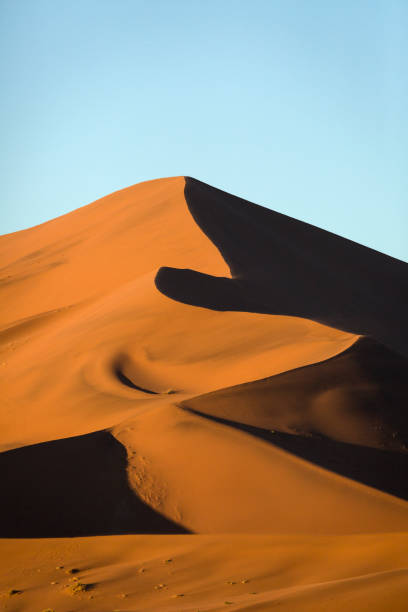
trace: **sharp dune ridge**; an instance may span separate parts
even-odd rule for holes
[[[53,566],[68,563],[83,567],[92,597],[76,593],[80,609],[113,610],[121,593],[127,609],[170,610],[268,609],[275,605],[291,610],[349,609],[402,610],[400,603],[406,595],[407,550],[402,545],[408,528],[406,379],[408,354],[406,302],[408,295],[407,264],[310,225],[233,196],[190,177],[175,177],[137,184],[37,227],[0,237],[0,375],[2,379],[0,465],[3,499],[0,509],[0,534],[4,569],[1,588],[18,591],[6,600],[9,610],[44,609],[43,597],[58,610],[72,610],[72,602],[52,577]],[[26,571],[27,554],[42,566]]]
[[[177,270],[166,268],[160,270],[157,279],[158,288],[184,302],[222,310],[240,310],[280,315],[297,316],[314,320],[353,333],[371,336],[407,356],[408,346],[406,304],[408,300],[407,264],[398,260],[331,233],[243,200],[191,178],[186,178],[185,195],[190,212],[203,231],[219,249],[230,269],[232,278],[214,279],[191,270]]]

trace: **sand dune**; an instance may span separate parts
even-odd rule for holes
[[[59,610],[86,609],[160,610],[225,609],[269,610],[273,604],[289,610],[386,608],[387,601],[398,611],[406,588],[408,511],[406,482],[407,454],[406,384],[407,344],[404,299],[407,295],[407,265],[360,245],[240,199],[190,178],[177,177],[139,184],[29,230],[0,237],[0,343],[1,409],[0,469],[3,497],[0,513],[0,537],[4,568],[4,588],[24,590],[0,600],[10,610],[54,608]],[[90,587],[70,599],[52,567],[66,563],[81,567]],[[179,570],[171,565],[153,569],[159,558],[178,555]],[[250,570],[256,589],[240,582]],[[145,576],[137,571],[144,564],[153,564]],[[154,589],[153,579],[173,586]],[[94,536],[86,539],[65,540],[66,536]],[[113,602],[122,592],[129,597]]]
[[[184,402],[184,407],[269,430],[273,429],[297,435],[310,436],[317,434],[339,441],[377,448],[406,452],[408,444],[408,416],[405,409],[407,361],[369,339],[363,338],[354,343],[349,349],[325,361],[295,369],[266,379],[216,391]]]
[[[135,453],[129,458],[130,483],[143,499],[170,519],[197,533],[228,533],[232,532],[257,533],[350,533],[403,530],[408,529],[407,503],[326,471],[249,434],[195,415],[190,415],[176,407],[163,406],[159,409],[129,420],[112,430],[116,438]],[[147,469],[149,478],[144,477]]]
[[[408,499],[407,479],[408,465],[407,443],[408,425],[406,407],[406,360],[370,339],[362,338],[345,351],[325,361],[296,369],[264,379],[220,390],[183,401],[182,407],[197,414],[214,418],[219,422],[239,428],[319,465],[403,498]]]

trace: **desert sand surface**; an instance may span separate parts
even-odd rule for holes
[[[407,384],[407,264],[325,231],[248,202],[190,178],[178,177],[137,184],[37,227],[0,237],[0,352],[1,402],[0,609],[66,612],[80,610],[271,610],[407,610],[408,595]]]
[[[311,611],[318,610],[343,611],[343,609],[405,612],[408,570],[406,560],[408,541],[406,533],[344,536],[238,535],[133,535],[90,538],[31,540],[3,540],[2,551],[9,561],[2,570],[2,581],[22,592],[2,597],[2,607],[11,610],[45,610],[49,608],[66,612],[76,610],[115,611],[144,610],[182,611],[257,610]],[[73,592],[76,584],[88,586],[86,590]]]

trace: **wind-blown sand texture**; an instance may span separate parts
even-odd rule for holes
[[[408,610],[407,376],[407,264],[317,228],[237,198],[191,178],[178,177],[138,184],[34,228],[0,237],[0,352],[1,400],[0,609],[62,612],[128,610],[188,611],[239,610]]]

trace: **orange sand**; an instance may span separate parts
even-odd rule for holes
[[[2,381],[0,459],[3,498],[0,510],[0,538],[1,563],[0,609],[15,610],[218,610],[223,609],[268,610],[279,604],[281,610],[401,610],[408,597],[407,550],[408,511],[406,481],[407,451],[405,312],[400,298],[406,291],[406,264],[331,234],[236,198],[192,179],[180,177],[138,184],[32,229],[0,237],[0,373]],[[79,567],[81,580],[93,588],[70,595],[62,584],[71,584],[58,565]]]

